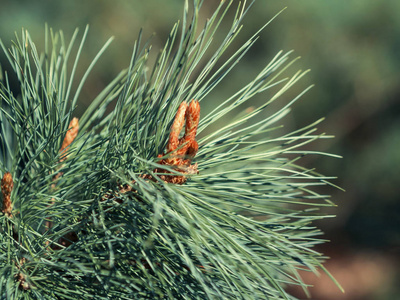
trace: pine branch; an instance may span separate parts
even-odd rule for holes
[[[0,130],[0,169],[2,173],[2,215],[0,219],[0,296],[9,299],[203,299],[226,298],[249,299],[294,299],[284,290],[287,285],[296,284],[308,289],[299,274],[300,269],[317,273],[325,257],[312,248],[323,241],[313,221],[331,216],[319,213],[317,208],[333,205],[328,196],[317,194],[315,186],[329,184],[332,179],[298,165],[300,157],[314,153],[303,148],[315,140],[330,137],[316,132],[315,126],[322,120],[281,136],[277,130],[292,106],[309,88],[276,111],[269,111],[270,105],[279,99],[308,72],[301,71],[287,76],[288,69],[297,59],[290,60],[291,53],[278,53],[261,72],[207,115],[199,115],[203,101],[211,101],[210,92],[217,87],[257,40],[259,31],[227,58],[225,53],[239,33],[250,5],[239,5],[226,36],[221,42],[213,40],[234,1],[222,1],[202,29],[198,29],[201,1],[193,0],[192,12],[185,1],[182,25],[175,24],[151,71],[148,65],[150,44],[141,45],[141,32],[134,47],[131,62],[93,101],[78,122],[73,115],[84,82],[111,41],[106,42],[80,79],[76,90],[71,89],[89,28],[83,34],[74,59],[72,55],[78,32],[74,33],[68,45],[62,33],[55,33],[46,27],[44,53],[40,53],[25,30],[9,50],[1,45],[20,84],[20,94],[14,95],[11,91],[6,73],[1,87]],[[253,106],[252,100],[258,94],[268,99],[258,107]],[[115,99],[115,110],[106,116],[106,110]]]

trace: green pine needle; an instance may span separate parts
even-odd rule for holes
[[[311,154],[335,155],[304,150],[304,146],[318,139],[331,137],[315,132],[318,121],[295,131],[281,135],[283,118],[290,112],[290,108],[309,88],[277,110],[269,110],[273,101],[277,101],[305,75],[307,70],[287,75],[288,69],[298,59],[290,59],[291,52],[277,54],[258,75],[200,119],[198,138],[199,150],[192,164],[197,163],[199,174],[191,174],[182,186],[165,182],[162,176],[182,176],[174,167],[159,164],[158,155],[168,158],[164,151],[173,119],[180,103],[191,100],[212,101],[210,94],[250,49],[269,22],[230,56],[226,57],[225,52],[240,32],[243,20],[251,5],[239,5],[225,38],[220,41],[213,40],[234,1],[223,1],[201,30],[198,23],[201,1],[195,0],[191,11],[186,0],[182,24],[174,26],[153,67],[149,70],[148,60],[151,47],[148,43],[141,47],[141,32],[134,47],[131,62],[92,102],[79,121],[79,134],[65,152],[60,151],[84,83],[112,40],[106,42],[81,78],[76,78],[76,71],[88,32],[87,27],[79,41],[77,30],[68,44],[61,32],[55,33],[46,26],[44,52],[38,51],[28,32],[24,30],[9,49],[0,43],[21,86],[17,95],[12,92],[8,82],[8,74],[4,72],[0,95],[0,173],[11,172],[14,182],[11,197],[13,208],[12,215],[2,214],[0,218],[0,297],[8,299],[122,299],[294,299],[284,290],[287,285],[296,284],[307,290],[299,272],[305,270],[317,273],[319,268],[328,273],[321,264],[326,258],[312,248],[322,242],[321,233],[313,224],[314,220],[331,217],[318,212],[318,207],[334,205],[327,195],[319,195],[314,186],[329,185],[332,179],[298,165],[299,158]],[[252,100],[257,94],[267,100],[255,108]],[[110,104],[116,104],[113,113],[105,114]],[[77,44],[77,54],[72,57]]]

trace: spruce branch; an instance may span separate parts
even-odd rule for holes
[[[150,44],[141,45],[141,32],[134,47],[130,64],[93,101],[79,120],[73,117],[81,88],[111,40],[107,42],[87,68],[75,91],[76,71],[88,32],[87,27],[72,58],[79,32],[72,34],[71,42],[67,44],[62,32],[56,33],[46,27],[44,53],[38,51],[28,32],[23,30],[9,50],[0,43],[19,81],[20,89],[17,96],[11,91],[6,73],[1,85],[0,130],[0,168],[2,175],[3,214],[0,218],[0,297],[11,299],[198,299],[232,298],[241,299],[294,299],[284,290],[288,284],[297,284],[308,290],[298,271],[319,272],[325,257],[312,248],[323,241],[312,221],[329,217],[318,212],[318,207],[334,205],[327,196],[316,193],[315,186],[328,184],[332,178],[300,166],[298,161],[306,154],[325,154],[302,149],[317,139],[331,137],[317,133],[316,126],[321,120],[292,132],[280,135],[278,130],[291,107],[309,88],[274,111],[270,111],[271,104],[284,96],[308,71],[286,74],[297,59],[290,59],[291,52],[277,54],[257,76],[215,107],[210,114],[200,116],[202,101],[213,101],[210,93],[234,68],[257,40],[259,31],[227,58],[225,53],[239,33],[251,5],[239,4],[225,38],[219,41],[214,38],[234,1],[222,1],[211,17],[199,29],[199,11],[202,1],[193,0],[192,10],[186,0],[182,22],[174,26],[152,69],[148,65]],[[265,102],[256,107],[252,101],[256,96],[265,98]],[[107,109],[115,101],[113,113],[106,114]]]

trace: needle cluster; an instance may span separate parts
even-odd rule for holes
[[[284,290],[287,285],[298,284],[308,291],[298,272],[305,270],[318,273],[325,257],[312,248],[323,241],[318,237],[321,233],[313,224],[314,220],[329,217],[318,212],[318,207],[333,205],[328,196],[317,193],[314,186],[329,185],[332,179],[298,165],[299,158],[321,152],[305,150],[313,140],[329,137],[316,131],[316,122],[292,132],[281,134],[282,119],[290,112],[290,108],[307,90],[287,102],[281,96],[307,73],[302,71],[287,75],[288,69],[296,59],[290,60],[290,53],[279,52],[255,77],[224,99],[215,99],[212,93],[257,40],[258,31],[227,57],[226,51],[239,33],[250,5],[239,4],[224,39],[215,38],[223,20],[228,18],[234,1],[222,1],[203,27],[199,29],[199,11],[202,1],[194,0],[191,7],[185,2],[182,22],[173,27],[153,66],[149,66],[150,44],[142,45],[140,32],[128,68],[120,72],[96,97],[78,120],[75,111],[82,87],[97,62],[112,40],[107,41],[79,80],[76,74],[88,32],[87,27],[76,48],[78,30],[67,43],[62,32],[54,32],[46,27],[44,51],[39,50],[26,30],[17,36],[11,48],[1,46],[12,67],[10,71],[19,81],[19,92],[11,91],[7,72],[0,86],[0,172],[1,176],[0,255],[0,298],[9,299],[294,299]],[[279,108],[269,109],[274,101],[283,103]],[[209,113],[203,107],[212,107]]]

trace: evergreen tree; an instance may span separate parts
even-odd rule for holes
[[[141,34],[136,42],[130,64],[94,99],[78,121],[74,113],[82,87],[92,69],[111,41],[107,42],[89,66],[74,91],[75,74],[88,32],[87,27],[73,58],[78,30],[67,44],[62,32],[56,33],[46,27],[44,53],[39,52],[27,31],[18,36],[10,49],[1,44],[19,84],[19,94],[12,93],[6,72],[1,83],[0,133],[0,158],[2,205],[0,220],[0,298],[10,299],[294,299],[283,290],[287,284],[299,284],[307,290],[299,275],[298,270],[318,271],[325,257],[311,248],[321,242],[319,231],[311,222],[328,216],[318,213],[318,207],[333,205],[326,195],[320,195],[312,189],[315,185],[328,185],[330,179],[296,164],[299,158],[312,153],[301,147],[327,135],[316,133],[316,122],[293,132],[279,135],[280,121],[289,113],[290,107],[305,91],[277,110],[269,110],[271,104],[307,73],[300,71],[288,77],[285,73],[291,64],[290,53],[278,53],[260,73],[207,114],[201,114],[202,103],[213,100],[210,94],[246,53],[257,40],[258,32],[227,58],[225,52],[239,33],[249,6],[239,5],[225,38],[221,42],[213,40],[233,1],[222,1],[202,29],[198,29],[200,1],[194,0],[191,8],[185,3],[182,23],[174,26],[152,69],[148,65],[150,44],[141,45]],[[259,93],[268,100],[254,108],[252,100]],[[116,105],[110,114],[105,113],[110,105]],[[214,53],[209,49],[218,43]]]

